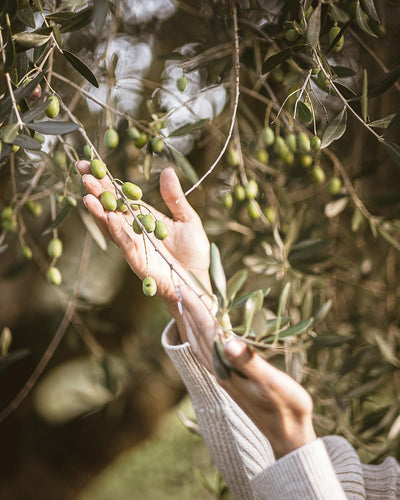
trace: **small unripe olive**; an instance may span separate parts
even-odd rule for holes
[[[65,152],[66,151],[62,151],[58,150],[54,152],[53,157],[55,164],[61,168],[65,168],[67,165],[67,156]]]
[[[144,295],[149,296],[153,296],[156,294],[157,290],[157,286],[156,282],[153,278],[148,276],[144,279],[142,284],[142,288]]]
[[[12,148],[12,152],[17,153],[19,151],[20,147],[21,146],[15,145],[13,145]]]
[[[25,204],[25,206],[28,210],[34,217],[38,217],[42,214],[43,210],[42,204],[38,202],[33,200],[28,200]]]
[[[112,211],[116,210],[117,206],[117,202],[115,197],[112,193],[108,191],[104,191],[101,195],[100,197],[100,201],[102,205],[105,210]]]
[[[60,258],[63,252],[63,245],[62,241],[58,238],[54,238],[49,241],[49,242],[47,246],[47,253],[50,258]]]
[[[293,152],[288,148],[286,148],[281,152],[280,156],[286,165],[291,165],[294,163],[295,157]]]
[[[299,157],[299,162],[302,167],[307,168],[311,167],[311,164],[312,166],[314,160],[312,155],[306,154],[301,154]]]
[[[12,218],[14,214],[14,210],[11,206],[7,206],[5,207],[4,207],[1,213],[2,220],[8,220]]]
[[[70,206],[75,207],[77,206],[77,202],[75,198],[71,196],[67,196],[66,198],[67,202]]]
[[[142,132],[139,137],[135,140],[134,141],[135,146],[138,148],[142,148],[148,141],[148,137],[146,133]]]
[[[250,200],[254,199],[257,196],[258,192],[258,185],[256,181],[252,179],[251,180],[250,179],[245,187],[245,190],[246,198]]]
[[[182,92],[184,92],[187,86],[188,82],[187,76],[183,75],[177,80],[177,85],[178,89]]]
[[[90,170],[93,176],[97,178],[98,179],[102,179],[106,176],[107,172],[107,168],[105,164],[101,160],[97,159],[93,159],[90,163]]]
[[[290,133],[286,136],[285,141],[288,147],[292,152],[296,152],[297,150],[297,138],[295,134],[294,133]]]
[[[59,101],[57,97],[55,96],[49,96],[47,100],[48,104],[47,108],[45,110],[45,114],[50,118],[55,118],[59,114],[60,108]]]
[[[154,231],[155,227],[155,219],[153,215],[149,213],[145,215],[144,215],[141,221],[144,227],[148,233],[152,233]]]
[[[13,233],[17,230],[18,226],[18,224],[16,218],[11,218],[13,219],[4,219],[2,222],[2,226],[5,231]]]
[[[274,223],[276,219],[276,212],[273,207],[269,207],[271,206],[264,208],[264,212],[263,212],[265,217],[270,223]]]
[[[164,144],[161,138],[157,137],[153,137],[153,138],[151,141],[151,151],[157,154],[162,152],[164,148]]]
[[[247,212],[250,219],[255,220],[259,219],[261,214],[261,210],[259,205],[257,201],[253,199],[252,199],[248,202],[247,207]]]
[[[331,196],[335,196],[335,195],[339,194],[340,191],[342,187],[342,183],[340,178],[336,177],[332,177],[329,181],[327,188],[328,192]]]
[[[134,141],[140,138],[141,134],[141,132],[134,126],[133,126],[129,128],[127,134],[128,132],[128,137]]]
[[[329,84],[330,84],[329,80],[325,75],[323,71],[321,70],[318,74],[317,79],[319,84],[322,89],[326,90],[329,88]]]
[[[140,187],[133,183],[129,182],[125,182],[122,186],[122,190],[125,195],[128,198],[135,201],[140,200],[142,196],[142,191]]]
[[[271,146],[274,143],[275,139],[275,134],[272,128],[268,126],[269,127],[265,127],[262,132],[262,139],[263,143],[267,146]]]
[[[31,248],[26,245],[23,245],[21,248],[21,256],[23,259],[28,261],[32,259],[32,252]]]
[[[310,139],[306,133],[302,132],[301,131],[298,135],[297,139],[298,147],[299,151],[302,152],[306,153],[310,151],[311,150]]]
[[[318,184],[322,184],[325,181],[326,177],[325,173],[321,166],[317,165],[315,165],[311,173],[313,181]]]
[[[234,193],[236,200],[240,202],[245,200],[246,196],[245,190],[243,186],[239,184],[235,187]]]
[[[63,202],[64,198],[64,196],[62,195],[57,195],[55,198],[55,200],[57,204],[61,204]]]
[[[233,199],[232,195],[229,191],[225,191],[221,196],[221,202],[223,207],[227,209],[229,209],[232,207],[233,203]]]
[[[140,234],[142,233],[142,229],[141,228],[135,218],[132,223],[132,227],[133,229],[136,234]],[[139,214],[137,217],[137,218],[142,224],[142,220],[144,216],[143,214]]]
[[[235,167],[239,165],[239,155],[236,149],[232,147],[231,147],[227,150],[226,155],[226,160],[229,166]]]
[[[321,140],[318,136],[314,136],[311,138],[310,145],[312,151],[316,152],[320,151],[321,147]]]
[[[59,286],[62,282],[62,277],[61,273],[58,268],[57,268],[53,266],[48,269],[46,273],[46,278],[48,282],[57,286]]]
[[[84,157],[88,160],[92,160],[93,158],[93,151],[91,147],[87,144],[86,143],[83,149],[83,151]]]
[[[118,198],[117,201],[117,206],[116,210],[123,213],[128,211],[128,207],[125,202],[122,198]]]
[[[133,211],[135,211],[139,210],[140,206],[137,204],[131,203],[130,206]]]
[[[160,240],[164,240],[168,235],[168,228],[166,223],[162,220],[156,220],[154,234],[156,238]]]
[[[34,139],[41,144],[43,144],[45,142],[45,138],[41,133],[35,132],[34,135]]]
[[[118,146],[119,142],[119,135],[118,133],[115,129],[111,128],[105,132],[104,139],[104,145],[109,149],[114,149]]]
[[[332,44],[336,37],[339,33],[341,30],[341,28],[337,26],[334,26],[330,29],[329,34],[329,43]],[[333,52],[339,52],[342,48],[344,43],[344,39],[343,34],[336,42],[332,48]]]
[[[274,145],[274,152],[279,155],[286,149],[287,149],[287,146],[284,140],[281,136],[277,136],[279,137],[276,137]]]
[[[269,157],[268,152],[264,149],[258,149],[255,153],[255,158],[261,163],[265,165],[267,165],[269,161]]]
[[[294,42],[299,38],[299,34],[296,29],[292,28],[289,28],[285,33],[285,38],[290,42]]]

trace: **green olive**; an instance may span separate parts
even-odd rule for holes
[[[128,211],[128,207],[125,202],[122,198],[118,198],[117,201],[117,206],[116,210],[124,213]]]
[[[225,209],[229,209],[232,207],[233,203],[233,199],[232,194],[228,191],[226,191],[222,193],[221,197],[221,201],[222,205]]]
[[[1,215],[2,220],[7,220],[11,219],[14,215],[14,210],[11,206],[7,206],[2,210]]]
[[[108,191],[104,191],[101,195],[100,197],[100,201],[104,209],[108,211],[112,211],[116,210],[117,206],[117,202],[115,197],[114,194]]]
[[[42,214],[43,210],[42,204],[38,202],[33,200],[28,200],[25,204],[25,206],[28,210],[34,217],[38,217]]]
[[[153,278],[148,276],[144,279],[142,284],[142,288],[144,295],[149,296],[154,296],[157,292],[157,286],[156,282]]]
[[[35,132],[34,135],[34,139],[41,144],[43,144],[45,141],[45,137],[41,134],[37,132]]]
[[[321,139],[317,136],[313,136],[311,139],[310,144],[311,150],[315,152],[316,152],[320,151],[321,147]]]
[[[122,190],[125,195],[128,198],[135,201],[140,200],[142,196],[142,191],[140,187],[133,183],[129,182],[125,182],[122,186]]]
[[[48,282],[57,286],[59,286],[62,282],[62,277],[61,273],[58,268],[57,268],[53,266],[48,269],[46,273],[46,278]]]
[[[255,220],[259,219],[261,215],[261,210],[259,205],[257,201],[253,199],[252,199],[248,202],[247,207],[247,212],[250,219]]]
[[[291,165],[294,163],[295,157],[294,153],[288,148],[286,148],[281,152],[280,156],[286,165]]]
[[[326,177],[325,173],[321,166],[317,165],[315,165],[311,173],[313,181],[318,184],[322,184],[325,181]]]
[[[156,238],[160,240],[164,240],[168,235],[168,228],[166,223],[162,220],[156,220],[154,234]]]
[[[275,222],[276,218],[276,212],[273,207],[269,207],[266,207],[263,212],[265,217],[271,224]]]
[[[141,148],[145,145],[146,145],[148,141],[148,137],[146,133],[142,132],[139,137],[135,140],[134,141],[135,146],[140,149]]]
[[[182,92],[184,92],[187,86],[188,82],[187,76],[183,75],[177,80],[177,85],[178,89]]]
[[[296,29],[292,28],[289,28],[285,33],[285,38],[290,42],[294,42],[299,38],[299,34]]]
[[[83,153],[84,157],[88,160],[92,160],[93,158],[93,151],[91,147],[87,144],[86,143],[83,149]]]
[[[154,231],[155,227],[155,219],[153,215],[149,213],[145,215],[144,215],[141,221],[144,227],[148,233],[152,233]]]
[[[138,223],[136,219],[134,219],[132,223],[132,227],[135,233],[137,234],[141,234],[142,232],[142,230]],[[138,216],[137,214],[137,218],[142,224],[142,220],[144,216],[143,214],[139,214]]]
[[[252,179],[251,180],[250,179],[245,187],[245,190],[246,198],[250,200],[255,199],[258,193],[258,185],[256,181]]]
[[[317,78],[319,85],[323,90],[327,90],[328,89],[330,84],[329,80],[325,75],[323,71],[321,71],[323,70],[319,71]]]
[[[334,26],[330,29],[329,34],[329,43],[332,44],[340,32],[341,28],[337,26]],[[331,49],[335,52],[339,52],[342,48],[344,43],[344,39],[343,35],[341,35]]]
[[[328,192],[331,196],[336,196],[341,191],[342,185],[341,179],[337,177],[332,177],[329,181],[327,188]]]
[[[4,219],[2,222],[2,226],[5,231],[13,233],[16,232],[16,231],[18,227],[17,219],[15,218],[11,218],[13,219]]]
[[[281,136],[277,136],[279,137],[276,137],[274,145],[274,152],[278,155],[280,155],[286,148],[287,150],[287,146],[284,140]]]
[[[164,144],[161,138],[157,137],[153,137],[150,144],[151,144],[151,149],[154,153],[158,154],[162,152],[164,148]]]
[[[23,245],[21,248],[21,256],[23,259],[28,261],[31,260],[33,255],[32,252],[31,248],[26,245]]]
[[[313,163],[314,160],[312,155],[306,154],[301,154],[299,157],[299,162],[302,167],[307,168],[311,167]]]
[[[54,238],[49,241],[49,242],[47,246],[47,253],[50,258],[60,258],[63,252],[63,245],[62,241],[58,238]]]
[[[240,202],[245,200],[246,196],[245,188],[242,185],[238,184],[235,189],[234,192],[234,193],[236,200]]]
[[[98,179],[102,179],[106,176],[107,172],[107,168],[105,164],[101,160],[97,159],[93,159],[90,163],[90,170],[93,176],[97,178]]]
[[[311,150],[310,139],[306,133],[302,132],[301,131],[298,135],[297,139],[298,147],[299,151],[305,153],[309,152]]]
[[[45,114],[50,118],[54,118],[58,115],[60,110],[60,106],[58,98],[55,96],[49,96],[47,100],[48,105],[45,110]]]
[[[53,160],[56,165],[61,168],[66,168],[67,164],[67,156],[65,152],[65,151],[58,150],[54,152],[53,156]]]
[[[133,126],[129,128],[127,132],[129,138],[135,141],[140,138],[141,134],[141,132],[134,126]]]
[[[255,158],[261,163],[265,165],[268,165],[269,160],[269,156],[267,151],[264,148],[256,150],[255,154]]]
[[[67,202],[70,206],[75,207],[77,206],[77,201],[74,197],[70,196],[67,196],[66,198]]]
[[[296,152],[297,150],[297,138],[295,134],[293,133],[288,133],[285,139],[286,144],[288,147],[292,152]]]
[[[275,141],[275,134],[272,128],[268,126],[262,130],[262,139],[263,143],[267,146],[271,146]]]
[[[19,151],[20,147],[21,146],[15,145],[13,145],[12,148],[12,152],[17,153]]]
[[[239,155],[236,149],[232,147],[230,147],[227,151],[225,157],[226,155],[226,160],[229,166],[235,167],[239,165]]]
[[[118,146],[119,142],[119,135],[118,133],[115,129],[111,128],[105,132],[104,139],[104,145],[109,149],[114,149]]]

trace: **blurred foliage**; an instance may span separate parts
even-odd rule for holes
[[[82,369],[93,383],[89,397],[67,420],[122,400],[136,373],[147,374],[164,369],[157,336],[165,319],[157,320],[158,303],[136,295],[137,281],[129,277],[120,256],[106,241],[86,212],[81,200],[83,189],[73,163],[82,158],[104,160],[111,183],[122,177],[140,185],[147,200],[163,210],[157,187],[160,170],[174,163],[215,247],[212,274],[220,305],[218,319],[226,331],[232,329],[258,348],[266,345],[265,355],[305,385],[315,400],[315,424],[319,434],[344,434],[367,462],[376,462],[389,453],[399,456],[400,409],[399,378],[400,359],[399,296],[400,205],[398,168],[400,155],[398,142],[400,74],[398,56],[400,8],[395,0],[284,1],[260,0],[181,2],[170,0],[159,4],[126,0],[4,1],[0,6],[0,180],[1,231],[0,236],[0,370],[13,382],[5,386],[0,421],[13,412],[26,397],[51,359],[55,365],[89,353],[96,367]],[[144,343],[131,340],[142,328],[137,311],[149,314],[147,332],[151,333]],[[79,400],[72,381],[64,386]],[[91,399],[98,384],[102,386],[96,403]],[[217,349],[214,358],[225,366]],[[124,368],[115,370],[114,359]],[[201,179],[201,190],[192,188]]]

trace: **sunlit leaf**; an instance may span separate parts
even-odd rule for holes
[[[213,243],[211,243],[210,250],[210,275],[213,282],[220,296],[224,303],[226,302],[226,289],[227,285],[226,282],[226,278],[221,259],[220,253],[218,247]]]
[[[237,294],[243,286],[246,281],[249,273],[245,270],[239,270],[228,280],[227,285],[227,298],[230,303],[234,299]]]
[[[386,129],[389,125],[396,115],[393,113],[383,118],[369,122],[368,126],[375,128],[381,128]]]
[[[251,328],[254,316],[254,314],[262,308],[264,297],[263,290],[254,290],[250,295],[245,304],[245,334],[248,334]]]
[[[310,329],[313,324],[314,320],[312,317],[305,320],[301,321],[295,325],[278,333],[278,335],[277,335],[279,339],[285,338],[291,336],[296,336],[300,335]]]
[[[347,123],[347,111],[345,106],[326,128],[323,133],[321,143],[321,148],[324,148],[328,146],[333,142],[341,137],[344,133],[346,129]]]
[[[254,292],[249,292],[240,296],[235,299],[232,305],[232,309],[233,309],[240,306],[244,304],[251,295]],[[262,292],[264,297],[270,293],[271,289],[272,288],[265,288],[267,289],[262,289]]]
[[[291,285],[289,281],[284,287],[284,288],[280,296],[277,315],[277,320],[275,334],[276,336],[278,333],[280,328],[281,320],[283,312],[286,307],[288,301]]]
[[[49,41],[51,35],[44,35],[32,32],[22,32],[13,35],[13,40],[23,47],[29,48],[38,47],[43,45]]]

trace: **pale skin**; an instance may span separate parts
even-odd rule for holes
[[[150,207],[155,216],[164,220],[168,226],[169,234],[165,240],[156,242],[163,254],[189,285],[188,287],[174,272],[171,279],[171,268],[154,249],[149,241],[144,246],[143,235],[135,234],[131,227],[132,217],[129,213],[105,212],[98,198],[104,190],[115,191],[108,177],[100,180],[90,175],[89,162],[81,161],[76,164],[88,193],[84,198],[85,204],[101,230],[119,247],[132,270],[142,279],[147,275],[151,276],[157,281],[157,293],[165,302],[176,323],[181,342],[189,342],[193,353],[212,374],[211,350],[216,330],[216,321],[210,310],[210,300],[192,278],[191,272],[211,294],[209,274],[209,242],[199,217],[185,198],[178,179],[172,167],[166,169],[161,173],[160,184],[161,195],[171,213],[170,218]],[[312,400],[308,393],[290,377],[270,364],[257,354],[250,350],[244,342],[236,339],[230,339],[223,346],[225,358],[248,378],[243,378],[232,372],[228,380],[217,380],[253,421],[270,442],[276,459],[316,439],[312,423]],[[175,285],[179,286],[183,310],[183,316],[179,309]],[[147,273],[145,246],[147,251]]]

